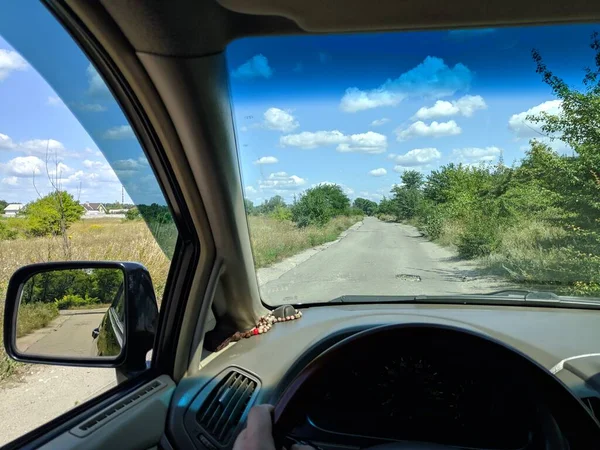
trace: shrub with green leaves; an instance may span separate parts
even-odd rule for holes
[[[292,217],[293,222],[299,227],[305,227],[310,225],[323,226],[333,217],[344,214],[349,208],[350,202],[348,197],[343,191],[341,187],[337,185],[321,184],[302,193],[299,199],[293,205],[291,209]]]
[[[55,300],[55,304],[59,310],[63,310],[77,308],[83,308],[92,306],[100,304],[99,298],[86,296],[84,297],[74,294],[68,294],[60,298]]]
[[[57,191],[49,194],[35,201],[28,203],[19,214],[26,218],[26,233],[32,236],[37,236],[60,235],[63,229],[68,229],[70,225],[79,220],[84,213],[84,208],[74,199],[72,195],[64,191]]]

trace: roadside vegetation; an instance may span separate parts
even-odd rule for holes
[[[249,200],[245,199],[245,205],[249,218],[249,228],[256,268],[264,267],[309,248],[337,239],[342,232],[360,220],[364,214],[363,210],[351,205],[349,198],[338,185],[322,184],[303,192],[291,205],[287,205],[282,197],[277,195],[256,206]]]
[[[490,271],[528,285],[549,287],[559,292],[577,295],[600,296],[600,42],[597,34],[593,34],[591,46],[595,53],[594,67],[585,70],[582,91],[571,88],[545,65],[542,56],[535,49],[532,53],[538,74],[562,103],[560,116],[545,114],[527,118],[541,126],[543,140],[533,139],[522,160],[509,167],[500,160],[497,164],[483,163],[477,166],[450,164],[433,171],[426,177],[415,171],[405,171],[401,177],[402,183],[391,191],[391,197],[380,202],[377,213],[382,217],[415,224],[430,238],[442,244],[455,246],[461,258],[477,259]],[[573,150],[559,153],[549,144],[562,142]]]
[[[0,218],[0,298],[5,298],[9,277],[21,266],[33,263],[70,260],[93,260],[136,261],[142,263],[150,272],[159,302],[163,293],[176,240],[176,231],[171,215],[164,205],[140,205],[128,211],[125,219],[81,219],[84,210],[67,192],[51,194],[27,205],[16,218]],[[337,239],[340,233],[361,219],[364,211],[350,206],[350,201],[338,186],[323,185],[306,191],[293,205],[287,205],[282,197],[276,196],[256,207],[247,201],[250,231],[257,268],[264,267],[308,248]],[[34,295],[20,312],[20,336],[45,326],[58,316],[60,309],[102,307],[106,296],[93,286],[88,290],[74,286],[69,293],[53,294],[49,292],[46,296],[52,302],[38,302]],[[9,376],[18,365],[5,355],[0,332],[0,381]],[[3,302],[0,306],[0,314],[3,314]],[[0,208],[7,204],[0,200]]]

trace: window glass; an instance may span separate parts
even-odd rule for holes
[[[149,268],[160,304],[177,236],[177,231],[156,178],[129,123],[100,75],[72,39],[40,2],[25,1],[21,2],[3,2],[0,6],[0,298],[4,298],[8,281],[14,271],[25,264],[62,260],[108,260],[140,262]],[[7,406],[0,411],[0,446],[115,385],[116,378],[114,369],[91,369],[18,364],[8,359],[0,344],[0,403]],[[19,339],[34,340],[39,347],[49,332],[76,317],[92,330],[100,325],[109,305],[97,303],[95,296],[77,292],[72,288],[67,299],[58,299],[43,308],[33,308]],[[84,314],[65,314],[65,309],[88,309]],[[122,316],[122,302],[115,302],[116,312]],[[99,285],[109,280],[99,279]]]
[[[227,51],[248,221],[262,299],[269,304],[328,302],[334,299],[372,301],[398,296],[488,294],[502,289],[504,296],[537,298],[539,290],[564,297],[600,297],[599,219],[600,167],[599,151],[600,45],[594,24],[394,33],[271,37],[233,41]],[[536,291],[510,293],[506,289]]]

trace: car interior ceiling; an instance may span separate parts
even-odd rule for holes
[[[491,1],[463,0],[456,2],[419,0],[369,2],[358,0],[324,2],[320,0],[179,0],[167,1],[107,0],[92,2],[85,0],[45,0],[48,6],[89,53],[96,48],[95,62],[116,96],[126,106],[133,96],[145,113],[146,125],[134,119],[139,112],[132,107],[127,113],[138,131],[145,126],[153,130],[156,139],[143,142],[159,175],[163,164],[170,168],[181,192],[181,198],[172,200],[176,217],[178,205],[184,204],[198,238],[200,252],[189,256],[186,263],[193,281],[178,310],[167,310],[167,323],[181,323],[173,333],[177,341],[172,378],[181,387],[173,401],[189,402],[189,391],[198,396],[204,385],[193,387],[193,377],[208,369],[202,377],[215,383],[231,363],[221,360],[209,367],[203,350],[207,323],[218,338],[223,338],[235,331],[249,329],[267,309],[261,302],[255,273],[242,190],[224,50],[231,41],[244,37],[268,35],[416,30],[581,22],[594,22],[600,20],[600,2],[587,0],[522,2],[518,0]],[[396,311],[382,305],[369,315],[353,307],[339,307],[335,314],[324,309],[318,322],[292,325],[305,334],[305,341],[296,345],[292,337],[276,329],[269,340],[282,355],[272,362],[272,349],[258,349],[256,342],[243,341],[229,351],[229,359],[250,372],[262,370],[264,377],[256,382],[266,387],[288,380],[292,365],[297,372],[304,361],[296,360],[299,354],[314,355],[371,324],[384,324],[392,316],[399,321],[434,321],[413,311]],[[487,330],[503,338],[509,344],[520,343],[520,351],[536,353],[541,365],[553,360],[551,353],[527,348],[527,329],[520,329],[521,335],[508,337],[504,329],[486,323]],[[189,413],[172,408],[167,415],[173,433],[190,434],[185,429]],[[260,393],[263,401],[275,398],[281,393],[273,388]],[[505,328],[513,324],[516,316],[507,313],[502,319]],[[189,448],[201,448],[190,438],[185,441]],[[548,322],[558,327],[552,313],[548,312]],[[161,148],[164,158],[152,153],[157,146]],[[345,325],[336,325],[340,317],[347,317]],[[578,367],[588,377],[592,369]],[[119,83],[128,86],[131,92],[118,88]],[[296,350],[285,355],[286,345]],[[326,339],[322,338],[323,329],[330,332]],[[564,382],[574,381],[572,372]],[[162,441],[163,448],[169,448],[169,441]],[[203,400],[211,394],[205,388]],[[485,323],[485,314],[476,317]],[[47,448],[59,448],[64,442]],[[589,385],[580,388],[588,393]]]

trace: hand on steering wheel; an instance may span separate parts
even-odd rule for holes
[[[240,432],[233,446],[233,450],[276,450],[272,430],[272,413],[274,409],[273,405],[264,404],[255,406],[249,412],[246,428]],[[293,444],[290,450],[314,450],[311,446]]]

